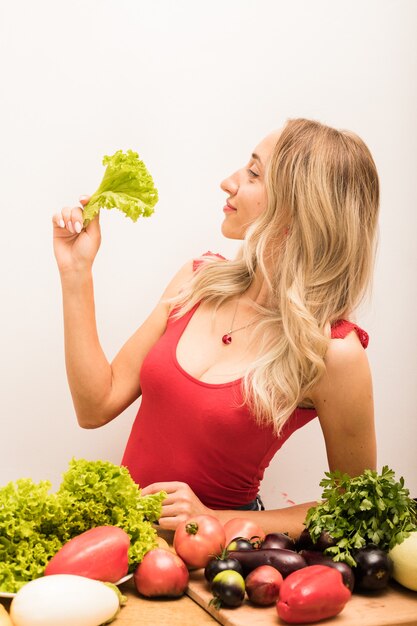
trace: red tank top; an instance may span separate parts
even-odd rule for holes
[[[271,426],[258,426],[247,407],[242,404],[241,379],[221,384],[211,384],[197,380],[183,369],[176,358],[177,343],[197,307],[178,319],[169,318],[166,330],[145,358],[140,373],[142,400],[127,443],[122,462],[129,470],[134,480],[142,487],[154,482],[167,481],[185,481],[206,506],[215,509],[235,508],[255,499],[265,470],[275,454],[292,433],[306,424],[317,415],[314,409],[297,408],[277,438]],[[342,338],[355,329],[363,346],[367,346],[368,336],[364,331],[348,321],[342,321],[333,326],[332,337]]]

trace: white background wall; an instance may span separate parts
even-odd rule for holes
[[[191,257],[209,249],[233,256],[236,246],[219,235],[224,197],[218,182],[245,161],[259,139],[290,117],[303,116],[356,131],[368,143],[379,168],[382,190],[380,244],[372,302],[358,317],[371,336],[369,356],[373,370],[380,465],[389,464],[417,496],[416,448],[417,428],[415,400],[417,360],[416,287],[416,250],[417,150],[416,37],[417,3],[411,0],[214,0],[204,3],[193,0],[36,0],[0,1],[0,133],[1,219],[0,394],[1,419],[0,484],[22,477],[49,478],[56,486],[71,456],[119,461],[138,405],[132,406],[114,422],[97,431],[82,431],[76,423],[65,376],[60,286],[51,246],[51,215],[62,206],[74,203],[80,194],[94,191],[102,177],[101,157],[123,147],[137,149],[154,176],[161,197],[154,217],[134,224],[116,212],[102,214],[103,243],[95,268],[98,325],[104,349],[110,359],[145,317],[175,270]],[[282,505],[286,492],[296,502],[320,496],[318,484],[327,466],[317,422],[290,440],[270,467],[262,489],[268,506]],[[155,447],[155,463],[162,462]]]

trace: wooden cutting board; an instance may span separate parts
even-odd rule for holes
[[[334,618],[321,622],[327,626],[417,626],[417,592],[409,591],[394,582],[388,589],[377,594],[361,595],[355,593],[342,612]],[[202,570],[197,570],[190,573],[190,581],[187,593],[191,598],[211,614],[222,626],[277,626],[286,624],[278,617],[275,607],[254,607],[246,599],[241,607],[234,609],[222,609],[218,610],[208,606],[212,596]]]

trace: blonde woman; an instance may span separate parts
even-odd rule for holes
[[[116,417],[141,395],[142,399],[122,460],[146,494],[164,489],[169,494],[163,505],[160,526],[171,530],[190,515],[213,514],[223,522],[238,516],[254,518],[267,532],[282,531],[298,536],[310,502],[277,510],[263,510],[258,497],[259,484],[271,459],[293,432],[318,416],[326,445],[329,468],[355,475],[376,465],[376,453],[371,376],[366,355],[367,334],[349,320],[370,284],[375,248],[379,199],[378,175],[371,154],[359,136],[308,120],[295,118],[260,142],[246,164],[220,184],[226,196],[222,232],[225,237],[244,241],[237,258],[231,261],[210,253],[188,263],[175,276],[150,315],[109,364],[100,345],[96,327],[91,266],[101,243],[98,217],[83,230],[81,207],[63,209],[54,219],[54,245],[63,291],[66,360],[68,379],[79,424],[86,429],[100,427]]]

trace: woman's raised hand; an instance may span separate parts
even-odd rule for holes
[[[96,217],[83,229],[83,207],[87,205],[89,200],[89,196],[80,196],[80,205],[71,208],[67,207],[63,208],[60,213],[53,216],[53,235],[54,251],[58,266],[61,273],[76,271],[81,271],[90,269],[100,246],[101,238],[99,220],[99,216]]]

